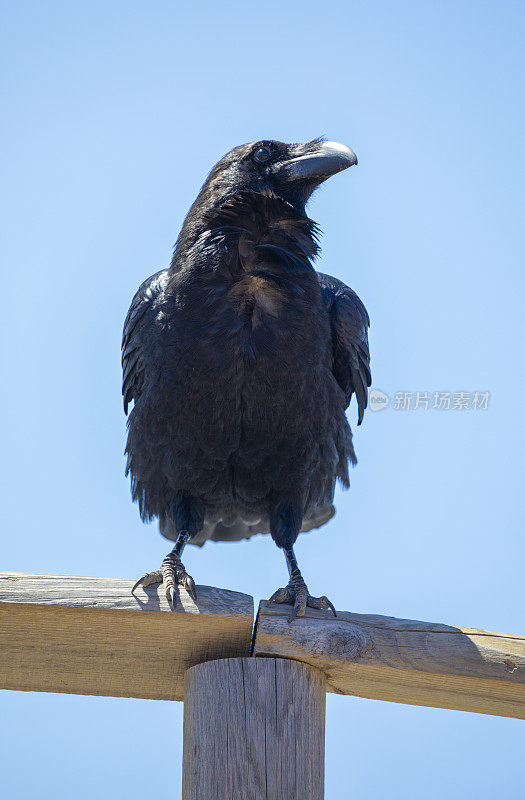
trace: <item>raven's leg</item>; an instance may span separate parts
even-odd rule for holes
[[[288,619],[289,623],[296,617],[305,615],[306,606],[318,609],[331,609],[334,615],[337,616],[333,605],[326,596],[316,597],[311,596],[301,573],[294,553],[293,546],[299,532],[302,521],[291,509],[280,509],[280,513],[276,514],[271,521],[271,533],[277,545],[283,549],[290,577],[287,586],[277,590],[268,601],[267,607],[273,602],[290,604],[294,607]]]
[[[165,588],[167,600],[174,608],[176,596],[176,586],[183,586],[195,602],[197,596],[194,580],[186,571],[181,559],[182,552],[189,538],[201,529],[203,522],[203,514],[197,504],[188,498],[178,496],[172,505],[170,511],[174,522],[179,532],[175,546],[172,550],[164,559],[160,569],[143,575],[133,586],[132,594],[139,585],[144,587],[155,583],[163,583]]]

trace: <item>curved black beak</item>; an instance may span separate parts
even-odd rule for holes
[[[350,148],[343,144],[336,142],[316,142],[314,146],[310,144],[303,146],[309,150],[305,154],[289,160],[275,164],[270,167],[270,172],[282,181],[308,180],[320,183],[333,175],[358,163],[356,155]]]

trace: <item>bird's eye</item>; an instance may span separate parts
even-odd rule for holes
[[[271,156],[271,151],[269,147],[265,146],[261,146],[254,152],[253,157],[256,162],[262,164],[269,160]]]

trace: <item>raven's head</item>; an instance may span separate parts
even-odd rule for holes
[[[239,191],[272,192],[294,206],[299,212],[303,213],[307,202],[314,190],[329,177],[357,163],[357,157],[351,149],[343,144],[316,139],[304,144],[290,144],[269,140],[240,145],[229,152],[212,169],[197,199],[203,201],[208,208],[224,201],[230,195]]]
[[[275,195],[293,206],[300,215],[304,214],[306,204],[314,190],[329,177],[357,163],[357,157],[350,148],[340,143],[316,139],[303,144],[291,144],[270,140],[265,140],[237,146],[228,153],[213,167],[187,216],[176,247],[173,263],[179,253],[199,235],[203,220],[212,212],[240,192],[252,192]]]

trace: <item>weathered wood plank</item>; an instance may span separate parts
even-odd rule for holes
[[[326,612],[308,609],[305,617],[288,624],[286,619],[290,609],[273,605],[267,609],[264,602],[260,606],[256,627],[253,655],[289,658],[317,667],[325,674],[328,690],[337,693],[412,704],[470,711],[525,719],[525,637],[387,617],[339,612],[336,620]]]
[[[207,660],[248,655],[253,623],[253,598],[237,592],[202,586],[197,587],[198,597],[195,604],[183,589],[175,611],[170,610],[161,587],[153,586],[137,590],[136,597],[131,595],[132,580],[62,576],[31,575],[1,572],[0,577],[0,688],[20,690],[62,692],[175,700],[183,700],[184,674],[189,667]]]
[[[324,678],[318,670],[291,660],[273,659],[236,658],[211,662],[193,667],[187,672],[184,710],[183,800],[306,800],[321,800],[324,796],[324,755],[325,693]]]
[[[200,586],[197,604],[182,590],[175,613],[169,609],[162,590],[155,586],[138,590],[136,599],[130,593],[132,581],[98,578],[0,573],[0,688],[169,699],[183,699],[183,675],[189,667],[210,660],[248,655],[253,615],[253,598],[239,593]],[[525,718],[525,637],[393,618],[340,612],[336,620],[326,613],[309,609],[306,617],[287,624],[288,608],[262,605],[256,629],[254,656],[284,657],[309,664],[323,671],[330,691],[379,699]]]

